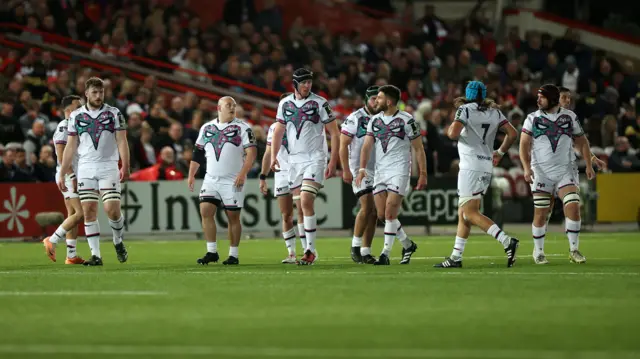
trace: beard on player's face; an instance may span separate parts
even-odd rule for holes
[[[546,99],[542,98],[538,98],[537,103],[539,110],[548,110],[548,102]]]
[[[374,111],[378,113],[387,111],[388,107],[388,105],[386,101],[379,101],[381,102],[376,102],[376,106],[374,110]]]
[[[376,96],[372,96],[365,104],[365,106],[368,112],[371,113],[375,112],[376,104]]]
[[[96,108],[101,106],[103,102],[103,99],[99,98],[94,98],[96,99],[88,99],[89,106],[93,108]]]

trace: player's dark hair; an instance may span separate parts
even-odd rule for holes
[[[79,96],[75,95],[68,95],[63,98],[61,102],[61,106],[63,110],[65,109],[73,103],[73,101],[80,101],[83,99]]]
[[[288,96],[292,94],[292,92],[285,92],[287,93],[283,93],[280,97],[279,100],[281,100]]]
[[[385,96],[391,99],[394,105],[397,105],[400,99],[401,93],[400,89],[395,86],[391,85],[384,85],[379,88],[379,92],[382,92]]]
[[[104,88],[104,81],[101,79],[97,77],[90,77],[85,83],[85,88],[87,91],[90,87],[94,87],[100,89],[100,88]]]

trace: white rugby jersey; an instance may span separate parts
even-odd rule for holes
[[[531,166],[534,171],[552,175],[561,174],[567,171],[572,171],[574,156],[572,147],[574,137],[582,136],[584,133],[580,125],[574,112],[566,109],[561,108],[555,113],[550,113],[540,110],[528,115],[523,125],[522,132],[526,133],[533,137],[531,155]]]
[[[305,98],[297,101],[294,93],[282,99],[279,103],[276,118],[278,122],[286,125],[286,130],[289,152],[289,159],[290,163],[299,163],[311,161],[327,161],[327,143],[324,128],[325,125],[335,120],[335,117],[328,102],[324,98],[313,93]]]
[[[256,146],[256,140],[254,135],[250,126],[243,121],[235,119],[227,123],[221,123],[217,118],[202,125],[195,145],[200,149],[205,150],[205,154],[207,161],[206,173],[205,177],[214,180],[225,180],[234,181],[244,164],[245,150],[247,148]]]
[[[373,116],[369,122],[367,130],[367,136],[373,136],[375,143],[375,172],[376,176],[383,173],[394,173],[406,175],[410,175],[411,165],[411,141],[420,136],[419,130],[412,116],[407,112],[399,110],[391,116],[385,116],[383,112]]]
[[[372,116],[363,107],[352,113],[347,117],[341,128],[341,133],[352,138],[352,141],[349,146],[349,166],[353,176],[356,176],[360,166],[360,156],[362,146],[366,137],[368,124]],[[371,155],[366,167],[370,174],[373,174],[375,167],[375,149]]]
[[[469,103],[459,107],[455,116],[455,121],[461,122],[464,126],[459,138],[457,146],[460,158],[459,168],[462,169],[491,173],[493,166],[492,162],[493,154],[493,145],[497,132],[500,127],[508,122],[500,110],[492,108],[488,108],[484,111],[478,111],[478,103]]]
[[[66,146],[68,137],[68,119],[65,119],[57,125],[54,135],[53,133],[53,140],[55,145],[62,144]],[[57,182],[60,173],[62,158],[63,153],[60,153],[57,159],[56,176],[56,180]],[[72,161],[72,169],[74,174],[77,174],[78,160],[78,152],[76,152]]]
[[[288,171],[290,166],[289,163],[289,147],[287,134],[285,130],[279,152],[277,155],[277,159],[279,163],[281,171]],[[269,128],[267,136],[267,145],[270,146],[272,141],[274,129],[275,129],[276,123],[274,122]]]
[[[99,167],[104,165],[107,162],[117,163],[119,159],[119,154],[116,139],[116,131],[126,130],[126,123],[124,117],[117,108],[104,103],[98,110],[91,110],[85,105],[80,107],[71,113],[68,123],[68,136],[78,136],[78,147],[79,165]]]

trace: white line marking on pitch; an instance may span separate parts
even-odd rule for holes
[[[24,345],[0,344],[0,353],[17,354],[39,354],[43,355],[60,354],[122,355],[167,356],[183,357],[188,356],[250,357],[254,358],[265,357],[293,357],[330,358],[436,358],[495,359],[530,358],[563,359],[570,356],[585,359],[593,359],[614,358],[619,359],[636,358],[640,355],[640,351],[609,351],[597,350],[587,351],[520,349],[522,350],[423,349],[346,348],[338,349],[316,348],[261,348],[257,347],[187,346],[137,345],[58,345],[28,344]]]
[[[0,296],[154,296],[167,295],[167,292],[143,291],[0,291]]]

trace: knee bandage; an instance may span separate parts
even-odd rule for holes
[[[111,190],[107,190],[102,193],[102,202],[115,201],[119,201],[121,200],[121,196],[119,192]]]
[[[563,205],[565,206],[571,203],[576,203],[579,205],[580,205],[581,199],[579,195],[575,192],[568,192],[563,198]]]
[[[547,195],[543,194],[534,194],[533,197],[534,207],[537,208],[549,208],[551,205],[551,197]]]
[[[294,195],[292,198],[294,202],[300,200],[300,195]]]
[[[310,193],[314,197],[317,195],[318,191],[314,186],[306,184],[303,184],[300,191]]]
[[[83,202],[97,202],[99,199],[98,193],[91,191],[80,191],[79,193],[79,197],[82,203]]]

